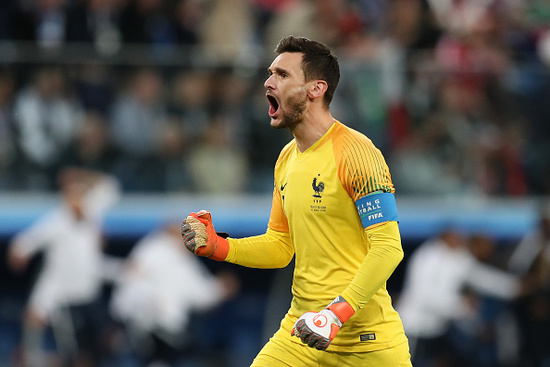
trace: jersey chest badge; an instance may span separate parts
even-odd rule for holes
[[[322,194],[325,189],[325,184],[320,178],[320,174],[313,178],[312,182],[313,196],[313,202],[310,206],[312,212],[326,212],[326,206],[322,204]]]

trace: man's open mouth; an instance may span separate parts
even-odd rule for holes
[[[275,115],[279,108],[279,103],[275,97],[271,95],[268,94],[267,97],[269,104],[269,114],[272,118]]]

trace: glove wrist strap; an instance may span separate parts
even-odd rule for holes
[[[229,250],[229,242],[224,238],[218,235],[216,236],[217,238],[216,247],[212,255],[209,256],[209,258],[218,261],[224,261],[227,257]]]
[[[336,317],[343,323],[347,321],[355,312],[355,311],[352,307],[342,296],[339,296],[327,306],[327,310],[328,309],[333,312]]]

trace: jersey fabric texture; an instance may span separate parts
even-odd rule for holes
[[[407,341],[400,318],[394,309],[384,282],[403,256],[396,222],[385,222],[376,224],[364,229],[354,202],[374,192],[393,193],[394,189],[389,170],[381,153],[366,136],[336,121],[327,133],[305,152],[299,151],[294,140],[283,148],[275,166],[275,183],[272,209],[266,234],[246,239],[230,239],[230,249],[227,261],[249,266],[270,268],[286,266],[294,254],[296,258],[292,291],[293,297],[290,309],[280,325],[291,342],[301,343],[300,339],[290,335],[293,325],[302,314],[309,311],[318,311],[326,307],[336,296],[341,295],[352,305],[356,312],[342,327],[327,350],[338,352],[362,352],[394,347]],[[361,272],[362,265],[372,246],[371,233],[389,235],[381,238],[395,238],[388,256],[381,256],[367,272]]]

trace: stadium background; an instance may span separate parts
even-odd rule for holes
[[[109,213],[105,225],[108,253],[123,258],[141,236],[165,221],[205,207],[212,211],[217,228],[237,237],[263,233],[269,213],[273,166],[278,152],[290,136],[269,129],[263,83],[276,41],[286,34],[304,35],[325,42],[335,49],[342,67],[342,79],[333,103],[333,116],[368,135],[386,156],[395,181],[405,253],[451,224],[469,233],[482,233],[494,239],[505,254],[538,222],[538,205],[550,192],[550,106],[547,102],[550,83],[548,37],[550,6],[543,1],[478,1],[446,2],[415,0],[270,1],[266,0],[94,0],[82,1],[47,0],[27,1],[5,0],[0,3],[0,232],[2,260],[0,264],[0,365],[8,365],[20,335],[19,324],[24,302],[41,261],[38,257],[23,276],[8,271],[4,256],[9,239],[56,203],[55,173],[64,166],[75,165],[104,170],[117,176],[123,184],[124,200]],[[266,317],[273,284],[288,271],[256,270],[233,267],[243,285],[238,297],[206,317],[199,315],[191,330],[197,341],[196,365],[245,366],[260,348],[274,323]],[[22,126],[26,92],[42,82],[52,99],[65,106],[71,123],[46,159],[35,159]],[[407,256],[389,283],[389,290],[398,298]],[[147,117],[130,131],[121,129],[137,115]],[[229,265],[205,262],[215,272]],[[142,102],[131,108],[124,102],[133,98]]]

